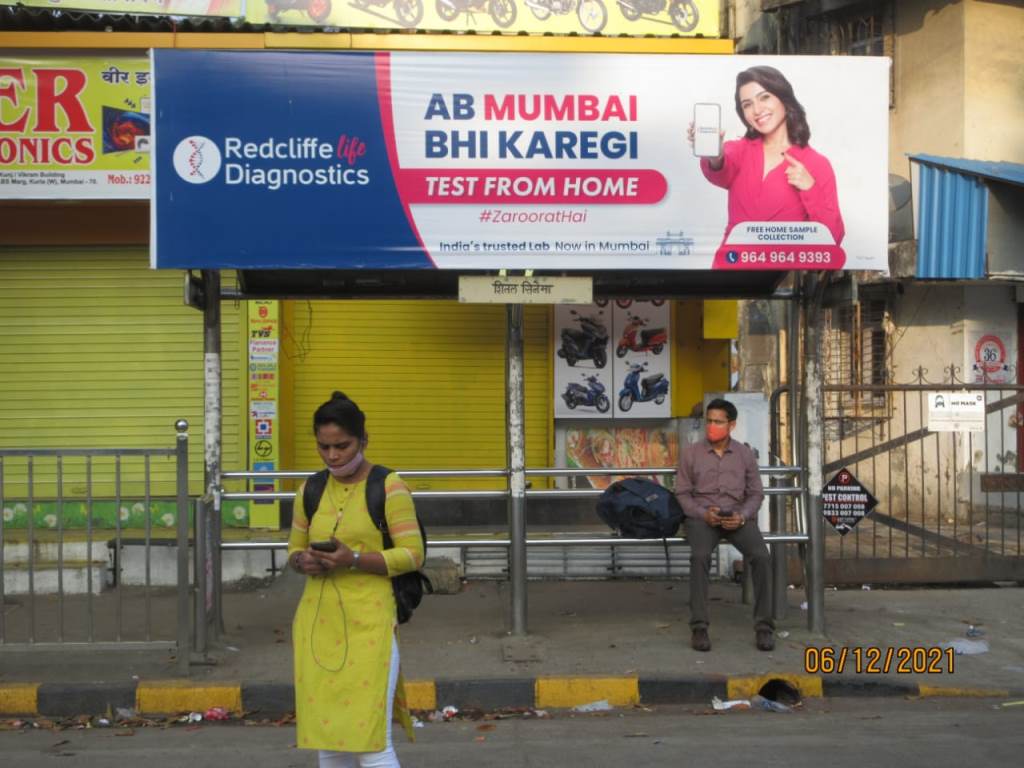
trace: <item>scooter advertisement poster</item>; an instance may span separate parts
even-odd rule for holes
[[[642,35],[677,35],[719,37],[719,0],[247,0],[245,18],[249,23],[384,30],[408,30],[492,33]]]
[[[613,327],[612,306],[607,301],[602,305],[556,305],[554,309],[555,359],[554,370],[555,418],[610,418],[614,416],[612,402],[615,396],[612,363],[611,332]]]
[[[666,418],[671,415],[670,310],[667,302],[653,301],[616,300],[587,305],[557,305],[554,310],[555,388],[555,418]]]
[[[617,417],[666,418],[671,415],[670,380],[671,371],[670,312],[668,303],[660,300],[614,300],[613,337],[615,348],[614,378],[616,391],[615,405]]]
[[[546,270],[888,270],[888,59],[867,57],[786,57],[519,53],[154,50],[154,176],[151,259],[156,268]],[[695,104],[721,104],[722,158],[697,157],[692,146]],[[857,109],[837,107],[835,93],[858,93]],[[764,147],[782,141],[781,131],[789,135],[786,152],[766,155]]]

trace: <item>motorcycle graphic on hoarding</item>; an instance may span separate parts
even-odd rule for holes
[[[559,15],[565,15],[575,11],[580,23],[585,31],[594,34],[600,33],[606,25],[608,16],[606,7],[603,0],[523,0],[536,18],[541,21],[548,19],[552,14]]]
[[[622,15],[629,21],[636,21],[643,15],[651,16],[664,11],[667,2],[669,16],[675,27],[685,34],[694,30],[699,22],[699,13],[696,3],[691,0],[616,0]]]
[[[561,346],[558,351],[558,356],[563,358],[569,366],[574,366],[578,360],[592,359],[596,368],[602,368],[606,365],[608,356],[607,347],[609,336],[607,328],[597,316],[588,316],[580,315],[573,309],[570,314],[581,324],[579,328],[563,328],[561,332]]]
[[[500,28],[504,29],[509,27],[515,22],[517,15],[517,8],[514,0],[436,0],[435,7],[438,14],[442,19],[448,22],[454,21],[461,12],[472,16],[475,12],[482,12],[486,10],[495,24]]]
[[[649,329],[643,328],[649,321],[629,312],[628,316],[629,320],[623,331],[622,336],[616,348],[616,356],[622,358],[629,352],[645,352],[649,351],[656,355],[660,354],[667,342],[667,333],[664,327]]]
[[[312,21],[318,24],[324,23],[330,15],[332,8],[332,0],[267,0],[267,15],[269,20],[274,23],[278,23],[282,12],[294,10],[306,13]]]
[[[423,20],[424,8],[422,0],[353,0],[354,7],[363,10],[368,10],[372,7],[376,8],[383,7],[393,2],[393,7],[398,21],[404,28],[414,28]],[[317,0],[308,0],[312,2]]]
[[[665,401],[669,390],[669,382],[663,373],[655,373],[640,380],[640,374],[647,370],[647,362],[636,364],[631,364],[619,394],[618,406],[621,411],[626,412],[630,410],[634,402],[647,402],[652,400],[659,405]]]
[[[596,375],[584,375],[587,386],[574,382],[570,382],[562,396],[569,409],[574,409],[578,406],[595,407],[599,413],[607,413],[610,408],[610,401],[605,392],[605,386],[601,383]]]

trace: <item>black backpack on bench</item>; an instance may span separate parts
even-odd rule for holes
[[[670,568],[667,538],[675,536],[684,517],[683,511],[674,492],[650,480],[639,478],[625,478],[610,485],[600,496],[597,503],[597,513],[602,520],[623,537],[640,539],[659,538],[663,540],[666,558],[666,569]]]
[[[429,594],[433,592],[432,584],[427,576],[421,571],[414,571],[396,576],[391,579],[396,604],[398,624],[406,623],[420,603],[425,592]],[[382,535],[384,549],[389,549],[394,546],[388,530],[385,512],[386,494],[384,482],[386,477],[392,470],[381,465],[373,465],[366,482],[366,503],[371,519]],[[303,504],[307,520],[311,520],[317,509],[327,484],[328,470],[324,469],[308,478],[304,489]],[[427,535],[418,514],[416,517],[426,556]]]

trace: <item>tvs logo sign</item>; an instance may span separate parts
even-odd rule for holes
[[[173,155],[173,166],[180,177],[187,182],[195,184],[203,184],[213,179],[221,169],[222,160],[220,151],[212,140],[202,136],[192,136],[182,140],[177,146]]]

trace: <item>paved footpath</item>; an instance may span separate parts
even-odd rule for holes
[[[988,696],[1024,698],[1024,589],[1013,587],[977,589],[831,590],[826,594],[827,637],[814,637],[807,631],[802,591],[791,589],[787,617],[779,624],[776,651],[764,654],[754,648],[749,606],[741,604],[739,586],[719,582],[712,589],[710,654],[690,650],[685,581],[531,582],[529,586],[529,637],[520,641],[507,636],[508,588],[504,582],[467,583],[459,594],[429,596],[402,633],[402,661],[413,706],[427,711],[446,706],[491,710],[509,707],[570,707],[604,699],[614,706],[707,703],[713,698],[747,698],[773,677],[790,681],[805,697],[882,696]],[[203,710],[216,705],[235,712],[281,713],[292,709],[290,623],[302,579],[289,573],[267,585],[225,592],[225,634],[205,665],[197,665],[188,679],[176,678],[174,659],[155,653],[99,653],[80,650],[23,653],[0,650],[0,713],[67,715],[123,707],[146,713]],[[154,599],[155,629],[173,637],[174,594]],[[9,637],[28,613],[23,603],[4,606]],[[949,642],[965,643],[988,650],[975,656],[944,653]],[[981,635],[967,638],[972,624]]]

